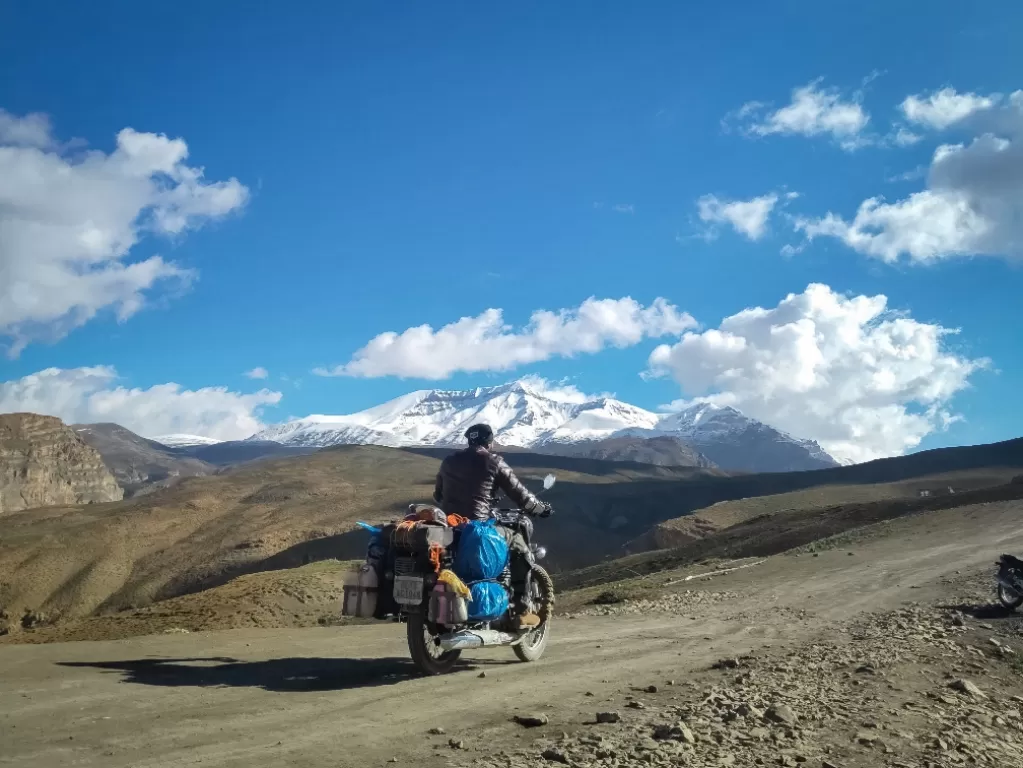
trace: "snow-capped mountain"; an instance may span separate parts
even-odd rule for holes
[[[727,407],[699,403],[675,414],[657,414],[612,398],[603,397],[585,401],[565,399],[526,380],[498,386],[464,391],[420,390],[367,410],[346,416],[316,415],[270,427],[248,439],[274,441],[288,446],[319,447],[344,444],[371,444],[391,446],[441,446],[462,444],[467,427],[480,422],[489,423],[499,444],[556,452],[558,445],[598,441],[610,438],[672,436],[687,443],[723,469],[758,472],[821,468],[837,464],[816,443],[795,438]]]
[[[340,416],[316,415],[267,428],[249,439],[272,440],[288,445],[378,444],[387,445],[453,445],[461,443],[469,426],[481,422],[491,424],[498,442],[505,445],[530,447],[551,442],[601,439],[627,428],[652,429],[660,419],[657,415],[609,397],[585,402],[571,402],[550,397],[542,388],[521,381],[499,386],[463,391],[421,390],[355,414]]]
[[[151,440],[168,447],[177,448],[218,444],[223,441],[215,439],[196,435],[184,434],[172,434],[149,438]]]
[[[269,427],[246,440],[251,441],[271,441],[290,446],[312,447],[316,448],[344,444],[393,446],[413,445],[418,443],[402,440],[392,434],[342,421],[346,416],[313,415],[308,417]]]
[[[653,430],[628,430],[626,434],[637,436],[671,435],[689,444],[717,465],[725,469],[755,472],[774,472],[818,469],[837,466],[838,462],[828,454],[814,441],[797,438],[743,414],[735,408],[704,403],[698,403],[663,417]]]

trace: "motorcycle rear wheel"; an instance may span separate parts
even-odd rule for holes
[[[1015,593],[1009,590],[1003,585],[999,583],[997,589],[998,598],[1001,604],[1007,609],[1014,610],[1023,605],[1023,596],[1015,595]]]
[[[422,614],[412,614],[408,617],[407,626],[407,639],[411,658],[418,669],[425,675],[433,676],[448,673],[454,668],[460,657],[461,651],[453,651],[443,652],[436,643],[436,635]]]
[[[531,597],[533,603],[537,608],[542,621],[538,627],[524,636],[521,642],[513,646],[514,654],[523,662],[534,662],[540,659],[546,648],[549,639],[554,599],[554,591],[553,582],[549,574],[540,565],[532,565],[532,582],[534,593]]]

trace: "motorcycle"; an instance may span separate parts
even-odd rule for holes
[[[451,568],[454,558],[454,530],[445,526],[421,526],[413,535],[396,537],[395,545],[378,549],[380,580],[369,589],[376,594],[371,610],[374,618],[390,618],[406,625],[409,652],[416,667],[427,676],[448,673],[455,667],[463,651],[503,646],[510,647],[522,662],[535,662],[541,658],[549,642],[554,586],[550,575],[538,562],[546,557],[546,548],[533,542],[533,522],[523,510],[494,508],[491,513],[499,526],[521,533],[531,553],[522,596],[514,594],[509,563],[496,581],[507,597],[507,610],[494,621],[475,621],[469,620],[466,601],[439,577]],[[539,626],[519,629],[517,610],[524,609],[540,617]],[[557,478],[548,474],[543,481],[544,492],[552,488]],[[427,505],[418,505],[417,510],[434,511]],[[360,615],[357,608],[344,611],[350,615]],[[367,565],[362,573],[371,574]]]
[[[1023,604],[1023,561],[1011,555],[1002,554],[998,563],[999,568],[997,576],[997,593],[1000,603],[1007,609],[1014,610]]]

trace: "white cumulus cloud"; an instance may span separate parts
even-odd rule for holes
[[[867,141],[863,134],[868,125],[870,118],[860,102],[858,93],[846,99],[837,89],[822,87],[822,80],[818,79],[800,87],[793,89],[790,103],[780,109],[764,112],[765,106],[762,102],[750,102],[742,106],[735,114],[735,118],[744,123],[744,130],[748,133],[762,136],[773,135],[829,136],[845,149],[852,150],[861,146]]]
[[[215,182],[205,181],[202,168],[187,166],[188,148],[183,140],[126,128],[118,133],[113,152],[71,150],[54,140],[47,117],[36,114],[20,117],[0,110],[0,340],[8,339],[8,354],[15,355],[32,341],[58,339],[105,309],[112,309],[122,321],[143,307],[147,293],[160,284],[186,284],[195,274],[156,255],[132,259],[132,253],[147,234],[176,235],[241,208],[249,192],[237,179]]]
[[[775,192],[745,201],[721,199],[712,194],[702,196],[697,202],[698,214],[701,221],[712,224],[729,224],[740,234],[753,241],[761,239],[767,231],[768,218],[780,199]]]
[[[962,121],[974,114],[992,108],[1000,98],[997,94],[990,96],[983,96],[973,93],[959,93],[953,88],[947,87],[929,94],[920,94],[908,96],[900,105],[900,110],[908,121],[926,127],[940,130]]]
[[[1023,91],[1017,91],[991,108],[974,112],[969,124],[978,131],[970,142],[941,145],[935,150],[927,174],[927,187],[893,203],[876,196],[863,201],[851,221],[831,211],[821,218],[797,218],[796,227],[811,239],[822,236],[835,237],[859,252],[891,262],[904,257],[915,263],[927,263],[949,258],[976,255],[992,255],[1019,258],[1023,253]],[[944,120],[953,113],[946,109]]]
[[[21,117],[11,114],[0,107],[0,146],[5,145],[44,148],[50,147],[53,143],[49,118],[45,114],[33,113]]]
[[[255,367],[244,374],[247,378],[260,380],[268,378],[269,374],[268,370],[263,367]]]
[[[903,126],[899,126],[889,137],[889,141],[893,144],[899,147],[906,147],[914,145],[922,141],[923,137],[919,134],[908,129]]]
[[[969,377],[988,362],[956,355],[943,343],[952,330],[889,311],[884,295],[845,297],[825,285],[811,284],[802,294],[790,294],[774,308],[750,308],[724,319],[718,328],[686,333],[676,344],[659,346],[650,356],[651,372],[674,377],[686,397],[736,407],[749,415],[799,437],[816,439],[835,458],[859,461],[900,454],[917,446],[925,436],[946,426],[957,417],[948,409],[954,395],[968,386]]]
[[[0,412],[28,412],[57,416],[67,423],[113,422],[144,436],[184,433],[224,440],[244,439],[264,427],[259,415],[262,407],[280,402],[281,393],[264,389],[246,394],[231,391],[223,387],[206,387],[190,391],[174,383],[159,384],[145,389],[119,386],[117,370],[107,365],[72,369],[50,368],[21,378],[0,383]]]
[[[628,347],[648,338],[679,334],[697,325],[691,316],[678,310],[661,297],[645,307],[631,298],[619,299],[588,299],[577,308],[534,312],[527,326],[516,329],[505,323],[501,309],[489,309],[475,317],[466,317],[437,329],[424,325],[397,332],[381,333],[356,353],[349,363],[329,369],[318,368],[313,372],[319,375],[371,377],[393,376],[432,379],[444,379],[458,372],[503,371],[552,358],[595,353],[609,346]]]

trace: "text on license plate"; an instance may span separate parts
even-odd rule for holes
[[[396,576],[394,580],[394,587],[393,594],[395,602],[404,605],[419,605],[423,599],[423,591],[424,581],[422,577],[404,576]]]

